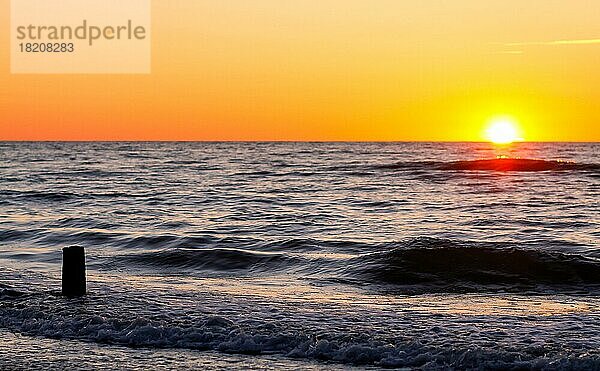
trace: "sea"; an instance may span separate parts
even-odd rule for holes
[[[502,146],[489,143],[123,142],[1,142],[0,147],[0,369],[132,369],[363,369],[600,370],[600,143],[516,143]],[[62,248],[81,245],[86,252],[88,294],[82,297],[61,296]]]

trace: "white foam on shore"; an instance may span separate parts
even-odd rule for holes
[[[93,314],[69,314],[65,312],[56,313],[25,306],[10,309],[0,308],[0,326],[22,334],[58,339],[74,339],[100,343],[135,347],[170,348],[216,351],[239,354],[276,354],[287,357],[360,365],[371,365],[387,367],[420,367],[425,368],[456,367],[460,368],[481,367],[488,369],[515,368],[548,368],[565,367],[581,369],[592,369],[600,367],[600,355],[583,353],[576,356],[565,354],[545,355],[543,344],[532,344],[525,352],[480,347],[474,344],[442,348],[427,344],[426,338],[421,341],[398,341],[394,343],[367,336],[353,337],[343,333],[330,333],[325,336],[313,333],[305,333],[283,327],[278,324],[261,323],[249,330],[227,318],[219,316],[207,316],[190,326],[181,326],[140,318],[125,320],[121,318],[109,318]],[[435,326],[431,331],[436,332]]]

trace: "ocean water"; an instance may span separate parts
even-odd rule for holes
[[[519,143],[503,147],[482,143],[0,143],[0,368],[171,368],[330,369],[400,367],[424,369],[600,369],[600,144],[572,143]],[[88,296],[67,299],[60,295],[61,248],[76,245],[87,248]]]

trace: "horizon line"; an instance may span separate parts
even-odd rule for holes
[[[171,140],[167,139],[153,140],[124,139],[114,140],[110,139],[104,140],[69,140],[55,139],[41,140],[19,139],[15,140],[7,139],[0,139],[0,143],[488,143],[496,145],[504,146],[521,143],[586,143],[593,144],[600,143],[600,140],[587,141],[569,140],[559,140],[555,141],[549,140],[516,141],[511,143],[501,144],[495,144],[492,142],[484,140]]]

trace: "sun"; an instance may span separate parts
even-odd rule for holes
[[[519,129],[518,125],[514,119],[505,117],[497,118],[490,120],[485,132],[485,137],[491,142],[498,144],[508,144],[512,143],[516,141],[521,141],[522,139],[519,134]]]

